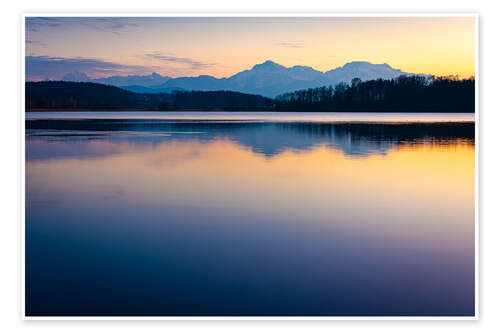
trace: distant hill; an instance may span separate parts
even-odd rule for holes
[[[251,111],[266,110],[271,110],[273,106],[272,100],[261,96],[229,91],[199,91],[164,93],[135,93],[115,86],[86,82],[44,81],[40,82],[27,82],[25,87],[26,101],[26,110],[30,111],[43,110],[158,110],[165,111],[181,109],[186,110],[247,110]]]
[[[137,85],[133,85],[129,86],[121,86],[120,88],[136,93],[172,93],[176,91],[184,91],[185,89],[177,87],[159,88],[154,88]]]
[[[461,80],[456,77],[428,78],[421,76],[401,76],[393,79],[381,79],[365,81],[355,78],[350,84],[340,83],[334,87],[330,86],[298,90],[280,95],[274,100],[258,95],[225,90],[207,91],[176,91],[169,93],[135,93],[118,87],[93,83],[56,81],[26,82],[26,107],[27,111],[42,110],[155,110],[161,111],[186,110],[267,111],[334,112],[475,112],[475,78]]]
[[[138,75],[116,76],[109,76],[111,77],[93,79],[89,78],[86,73],[77,71],[73,71],[75,72],[68,73],[63,76],[61,80],[71,82],[88,82],[105,84],[119,87],[128,86],[135,86],[148,87],[153,86],[160,85],[164,83],[171,78],[167,76],[163,76],[157,73],[153,73],[150,75]]]
[[[64,109],[93,108],[100,109],[109,108],[114,109],[136,107],[138,103],[136,94],[114,86],[85,82],[44,81],[42,82],[26,82],[25,90],[26,98],[26,109],[36,109],[38,108],[45,109],[66,108]]]
[[[334,82],[338,83],[343,82],[349,83],[354,78],[358,78],[364,81],[380,79],[390,79],[398,77],[402,75],[417,75],[422,76],[423,74],[406,73],[398,69],[395,69],[386,63],[382,64],[374,64],[364,61],[355,61],[344,64],[344,66],[328,71],[324,74],[330,82]]]
[[[343,66],[324,72],[319,71],[307,66],[300,66],[286,67],[269,60],[254,66],[250,70],[245,70],[227,78],[217,78],[206,75],[191,77],[185,77],[171,78],[154,73],[144,76],[115,76],[98,79],[89,79],[85,73],[74,72],[64,76],[62,81],[90,82],[108,84],[124,88],[136,92],[158,93],[169,92],[173,90],[200,91],[210,91],[219,90],[234,91],[251,94],[257,94],[271,98],[283,93],[298,90],[330,85],[334,86],[341,82],[349,83],[354,78],[358,78],[364,81],[378,79],[391,79],[403,75],[422,75],[424,74],[406,73],[387,64],[374,64],[364,61],[355,61],[347,63]]]
[[[310,67],[303,66],[286,67],[269,60],[263,63],[255,65],[251,69],[240,72],[228,78],[218,78],[206,76],[173,78],[158,86],[154,86],[150,88],[159,89],[173,87],[178,87],[187,90],[229,90],[261,95],[272,98],[283,93],[298,90],[330,85],[334,86],[341,82],[349,83],[354,78],[358,78],[364,81],[381,78],[386,79],[396,78],[401,75],[419,75],[412,73],[405,73],[386,64],[374,64],[367,62],[350,62],[341,67],[323,73]]]

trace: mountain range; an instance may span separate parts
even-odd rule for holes
[[[62,77],[61,81],[80,82],[89,82],[98,83],[116,86],[120,87],[127,86],[139,86],[148,87],[163,84],[172,77],[164,76],[154,72],[150,75],[143,75],[113,76],[102,78],[92,79],[87,76],[84,72],[75,71],[66,74]]]
[[[136,75],[116,76],[94,79],[89,78],[85,73],[75,71],[64,76],[61,81],[101,83],[116,86],[137,93],[170,93],[176,90],[190,90],[204,91],[227,90],[251,94],[257,94],[267,97],[274,98],[276,95],[301,89],[305,89],[331,85],[334,86],[341,82],[350,83],[353,78],[358,78],[364,81],[376,79],[391,79],[403,75],[425,75],[423,74],[409,73],[393,68],[386,63],[382,64],[374,64],[364,61],[354,61],[337,68],[324,72],[319,71],[307,66],[300,66],[286,67],[269,60],[254,66],[250,70],[245,70],[227,78],[218,78],[206,75],[173,78],[156,73],[140,76]]]

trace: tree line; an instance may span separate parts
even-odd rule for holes
[[[159,93],[155,94],[135,93],[113,86],[94,83],[82,82],[50,81],[42,82],[27,82],[25,88],[25,105],[27,111],[46,110],[134,110],[157,111],[192,110],[259,111],[269,111],[273,109],[273,101],[266,97],[230,91],[180,91],[172,93]]]
[[[330,86],[301,90],[283,94],[276,97],[275,106],[276,111],[320,111],[343,112],[475,112],[475,81],[473,77],[466,79],[460,79],[456,76],[437,77],[421,76],[401,76],[394,79],[362,81],[357,78],[353,79],[350,85],[342,82],[334,87]]]
[[[179,91],[172,93],[149,94],[145,93],[135,93],[113,86],[94,83],[56,81],[34,82],[27,82],[25,87],[26,99],[26,110],[142,110],[173,111],[177,110],[268,111],[337,112],[475,112],[475,78],[461,79],[455,76],[439,77],[417,76],[401,76],[394,79],[386,80],[382,79],[365,81],[355,78],[348,84],[343,82],[336,85],[295,91],[277,96],[274,100],[262,96],[230,91]]]

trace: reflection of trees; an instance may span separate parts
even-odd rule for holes
[[[351,140],[356,141],[363,141],[367,140],[372,141],[407,142],[422,140],[426,140],[447,141],[460,138],[465,140],[474,141],[474,123],[380,123],[376,124],[372,123],[278,123],[277,125],[285,130],[289,130],[309,136],[325,138],[331,138],[333,137],[338,139],[347,137]]]
[[[189,140],[210,141],[225,138],[251,148],[254,152],[270,156],[278,154],[287,149],[302,150],[310,150],[319,145],[323,145],[340,150],[346,155],[357,156],[366,156],[374,154],[384,154],[389,150],[402,145],[409,147],[423,144],[447,146],[457,144],[465,144],[474,145],[474,123],[329,123],[307,122],[247,122],[205,121],[135,120],[35,120],[26,122],[27,133],[33,131],[39,131],[52,134],[58,131],[87,131],[102,132],[108,140],[114,140],[112,135],[106,136],[106,132],[121,131],[120,140],[127,140],[158,143],[167,140]],[[127,137],[127,132],[144,133],[140,138],[136,135]],[[163,135],[167,131],[169,136]]]
[[[314,138],[327,145],[341,150],[348,155],[359,155],[384,154],[390,149],[402,145],[410,147],[424,144],[446,146],[457,144],[474,144],[474,123],[381,123],[377,124],[371,123],[280,123],[276,125],[287,131],[298,133],[304,137]]]

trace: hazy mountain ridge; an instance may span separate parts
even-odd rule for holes
[[[346,82],[355,77],[362,79],[364,81],[378,79],[389,79],[403,75],[424,75],[422,74],[408,73],[404,72],[399,69],[395,69],[386,63],[382,64],[374,64],[363,61],[357,61],[348,63],[341,67],[325,72],[325,74],[329,79],[338,80]]]
[[[113,76],[102,78],[92,79],[88,77],[86,73],[75,71],[74,72],[68,73],[62,77],[61,81],[78,82],[86,82],[97,83],[115,86],[120,87],[133,86],[148,87],[159,85],[164,83],[172,77],[164,76],[154,72],[149,75],[137,75],[117,76]]]
[[[119,86],[119,88],[127,90],[131,92],[138,93],[154,94],[163,93],[172,93],[178,91],[184,91],[186,90],[178,87],[159,88],[157,89],[149,87],[138,85],[130,85],[128,86]]]
[[[348,83],[354,78],[359,78],[363,81],[377,79],[391,79],[403,75],[425,75],[423,74],[409,73],[393,68],[386,63],[382,64],[374,64],[364,61],[354,61],[337,68],[324,72],[319,71],[307,66],[300,66],[286,67],[269,60],[262,63],[254,65],[251,69],[245,70],[227,78],[218,78],[207,75],[202,75],[194,77],[184,77],[172,78],[155,73],[143,76],[115,76],[97,79],[91,79],[84,73],[74,72],[64,76],[63,81],[93,82],[117,86],[134,92],[149,93],[156,93],[171,92],[175,90],[201,91],[228,90],[251,94],[257,94],[272,98],[283,93],[298,90],[330,85],[334,86],[342,81]]]

